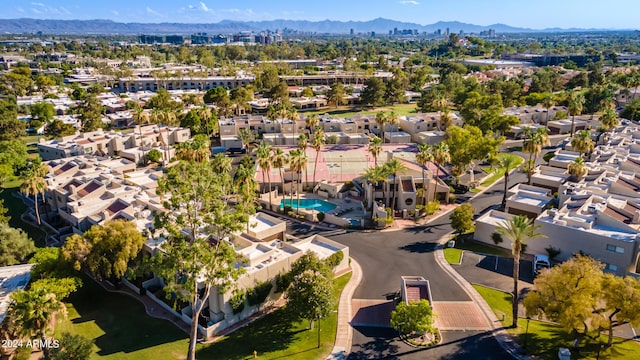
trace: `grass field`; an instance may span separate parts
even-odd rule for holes
[[[526,338],[526,351],[540,359],[556,360],[559,347],[571,348],[574,338],[560,326],[552,323],[533,320],[529,322],[527,332],[527,319],[519,318],[517,329],[507,329],[511,334],[515,336],[519,344],[524,346]],[[472,285],[487,302],[499,319],[503,319],[501,314],[505,315],[502,325],[510,326],[512,321],[511,310],[511,304],[512,298],[511,294],[478,285]],[[604,359],[635,359],[640,358],[640,345],[636,341],[615,338],[612,348],[602,348],[599,358]],[[572,351],[572,359],[594,359],[598,358],[598,350],[601,344],[606,344],[606,336],[602,336],[597,340],[589,339],[580,343],[579,352]]]
[[[126,360],[131,359],[185,359],[189,336],[167,321],[148,317],[141,303],[125,295],[106,292],[92,280],[85,277],[83,288],[71,296],[67,305],[68,317],[59,321],[56,330],[57,337],[64,331],[79,334],[95,340],[95,352],[92,359]],[[296,321],[285,307],[231,334],[215,344],[198,345],[198,359],[244,359],[253,358],[253,350],[257,351],[260,359],[311,359],[325,357],[333,347],[337,328],[337,312],[332,312],[330,316],[321,321],[321,348],[317,349],[317,328],[313,331],[307,331],[308,321]],[[342,290],[350,278],[350,273],[334,280],[336,303]]]
[[[357,106],[343,106],[336,108],[332,107],[320,111],[306,112],[302,114],[309,115],[313,114],[320,115],[326,114],[335,117],[345,118],[357,115],[362,115],[375,114],[380,111],[393,111],[400,116],[405,116],[416,112],[416,104],[399,104],[395,105],[376,108]]]
[[[503,249],[491,246],[471,240],[468,240],[472,237],[469,235],[464,235],[465,238],[463,242],[460,236],[454,238],[455,242],[455,248],[463,250],[466,250],[484,254],[492,255],[496,255],[506,257],[511,257],[510,251]]]
[[[485,180],[481,185],[485,187],[493,184],[497,181],[504,176],[505,169],[503,167],[494,169],[492,175]],[[504,158],[509,157],[514,158],[516,162],[516,166],[513,168],[517,168],[523,161],[522,157],[513,154],[507,153],[498,154],[499,158]],[[490,168],[484,168],[485,171],[490,172]]]
[[[443,249],[445,258],[449,264],[453,264],[455,265],[460,264],[462,257],[462,255],[463,251],[457,248],[445,248],[444,251]]]
[[[44,246],[44,232],[41,230],[26,223],[21,220],[21,215],[25,212],[27,208],[21,200],[11,195],[15,192],[20,190],[16,187],[8,187],[0,191],[0,199],[4,199],[4,205],[8,210],[8,214],[11,218],[9,225],[15,228],[19,228],[26,232],[31,239],[35,242],[36,246]],[[5,183],[5,185],[9,185],[9,183]]]

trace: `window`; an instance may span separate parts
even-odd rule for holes
[[[605,269],[605,270],[612,271],[614,272],[618,270],[618,267],[615,265],[610,264],[606,264]]]
[[[615,252],[620,254],[624,254],[624,248],[609,244],[606,245],[606,250],[608,251]]]

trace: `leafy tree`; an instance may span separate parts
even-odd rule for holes
[[[567,97],[568,99],[568,107],[569,113],[572,117],[571,130],[571,136],[573,136],[575,132],[575,115],[582,115],[583,108],[585,101],[584,95],[581,93],[573,91],[569,92]]]
[[[106,222],[103,226],[95,225],[81,236],[76,234],[69,238],[62,248],[62,252],[64,259],[74,264],[74,269],[79,270],[83,265],[99,280],[106,279],[117,280],[123,277],[127,270],[129,262],[138,256],[145,239],[137,229],[135,223],[124,220],[113,220]]]
[[[532,220],[523,215],[518,215],[500,224],[495,230],[505,238],[511,241],[512,254],[514,259],[513,276],[514,285],[513,290],[513,299],[512,308],[513,320],[512,327],[517,328],[518,310],[518,301],[519,297],[518,286],[519,276],[520,256],[526,243],[529,239],[542,238],[547,236],[538,232],[540,225],[534,225]]]
[[[15,140],[25,134],[25,123],[17,119],[18,111],[17,113],[18,108],[16,98],[13,96],[9,96],[4,99],[0,99],[0,141],[11,140]],[[0,93],[4,94],[1,90]]]
[[[474,182],[473,172],[476,162],[482,160],[490,154],[497,152],[499,146],[505,138],[502,137],[497,139],[492,136],[483,135],[480,129],[474,126],[466,126],[462,128],[455,126],[451,126],[446,130],[447,138],[446,142],[449,148],[451,161],[452,165],[457,169],[456,173],[460,174],[469,169],[471,177],[469,181]]]
[[[289,91],[286,82],[282,81],[277,84],[270,89],[267,95],[269,97],[271,104],[281,104],[289,107]]]
[[[146,159],[150,162],[158,163],[161,159],[162,158],[162,154],[159,150],[155,149],[151,149],[146,155]]]
[[[362,104],[369,105],[375,107],[381,106],[385,103],[384,99],[385,91],[385,85],[382,80],[376,77],[371,77],[366,80],[365,84],[365,88],[362,92],[360,97]]]
[[[382,147],[381,145],[383,141],[381,138],[374,135],[370,140],[370,141],[368,145],[367,150],[373,157],[375,166],[377,166],[377,160],[379,156],[382,151]]]
[[[100,103],[95,94],[89,93],[84,97],[78,105],[77,110],[81,117],[82,131],[85,132],[89,132],[94,131],[105,126],[102,120],[103,107]]]
[[[405,91],[406,85],[400,75],[396,75],[388,81],[385,87],[385,91],[384,96],[388,103],[393,104],[397,103],[401,103],[405,101]]]
[[[431,146],[431,150],[433,157],[432,161],[436,164],[436,169],[435,180],[436,180],[434,188],[434,200],[436,199],[437,191],[437,187],[439,176],[440,167],[444,165],[448,162],[451,161],[451,157],[449,148],[446,142],[440,142]]]
[[[242,273],[244,268],[236,266],[237,255],[231,244],[220,239],[215,246],[203,239],[198,239],[188,242],[178,238],[172,238],[164,248],[165,253],[159,252],[147,263],[154,272],[163,279],[166,284],[165,289],[166,294],[173,294],[179,299],[190,303],[192,316],[187,360],[195,360],[195,350],[198,333],[198,319],[202,310],[207,302],[213,286],[221,293],[225,293],[234,283]]]
[[[305,97],[310,98],[315,96],[315,95],[312,88],[310,87],[306,87],[302,90],[301,95],[303,97]]]
[[[157,91],[155,95],[149,99],[145,105],[145,108],[150,109],[156,109],[162,112],[168,112],[182,110],[183,104],[179,102],[172,99],[171,94],[166,90],[162,88]]]
[[[396,198],[397,194],[396,187],[399,186],[399,175],[408,169],[402,162],[400,162],[397,158],[393,158],[387,162],[383,166],[387,173],[393,175],[394,183],[392,187],[393,191],[393,197],[391,206],[393,210],[397,208],[396,202]]]
[[[30,106],[30,112],[32,117],[42,121],[47,122],[51,120],[55,114],[55,109],[53,105],[49,103],[43,102],[38,102]]]
[[[463,203],[455,208],[449,217],[451,221],[451,225],[453,229],[462,234],[472,231],[474,228],[474,223],[473,221],[475,209],[470,203]]]
[[[310,330],[313,330],[315,321],[320,319],[329,315],[334,306],[333,291],[333,285],[330,279],[326,278],[322,273],[311,270],[307,270],[302,273],[295,276],[291,284],[286,293],[287,303],[287,307],[295,314],[299,317],[308,320]]]
[[[79,278],[75,277],[65,277],[63,278],[44,278],[34,281],[30,285],[30,289],[33,290],[43,289],[48,292],[55,294],[57,299],[63,300],[76,291],[78,288],[82,286],[82,282]]]
[[[51,350],[50,358],[53,360],[89,360],[93,352],[93,347],[94,341],[81,335],[73,334],[65,332],[61,336],[59,342],[59,347]]]
[[[210,159],[211,152],[210,147],[210,140],[206,135],[202,134],[198,134],[193,137],[190,141],[181,143],[175,145],[176,151],[176,157],[180,160],[199,162],[201,163],[206,162]]]
[[[627,119],[633,120],[638,119],[640,118],[640,98],[631,101],[627,104],[626,104],[624,109],[620,112],[620,117]]]
[[[26,71],[23,71],[24,68],[18,68],[1,76],[0,77],[0,93],[7,95],[18,96],[24,96],[31,92],[33,88],[34,83],[30,76],[30,69],[26,68]]]
[[[54,120],[48,123],[45,130],[45,134],[49,137],[54,138],[58,138],[75,134],[76,128],[71,124],[64,123],[63,121],[58,119],[54,119]]]
[[[291,265],[290,273],[291,277],[295,277],[309,270],[320,273],[325,277],[329,279],[332,277],[332,268],[325,262],[319,259],[315,253],[309,251],[306,252]]]
[[[4,205],[4,199],[0,199],[0,224],[8,224],[11,218],[8,214],[7,216],[8,210]]]
[[[35,264],[31,270],[31,279],[33,280],[49,278],[64,278],[73,276],[73,272],[74,270],[71,264],[65,261],[61,253],[61,248],[55,247],[46,247],[44,248],[39,248],[35,249],[35,253],[31,259],[29,259],[29,263]]]
[[[435,319],[435,315],[432,310],[428,300],[421,300],[408,304],[404,301],[400,302],[392,312],[391,315],[391,327],[402,334],[409,334],[430,332],[429,333],[435,332],[435,328],[433,324]]]
[[[180,126],[185,127],[190,129],[192,134],[200,133],[202,126],[202,121],[200,117],[199,112],[195,109],[191,109],[180,118]]]
[[[211,89],[210,89],[205,93],[204,98],[205,103],[209,104],[213,104],[218,107],[221,116],[229,116],[231,111],[231,100],[228,92],[226,88],[222,87],[216,87]]]
[[[251,90],[246,86],[239,86],[231,90],[230,95],[230,99],[236,108],[238,110],[242,108],[246,110],[250,109],[250,105],[247,103],[253,99],[253,90]]]
[[[612,346],[613,340],[613,327],[619,324],[630,323],[633,328],[640,326],[640,280],[629,276],[623,278],[610,274],[604,274],[602,282],[602,298],[606,305],[595,312],[602,316],[601,320],[604,320],[602,326],[608,330],[608,346]]]
[[[478,127],[485,135],[491,132],[504,133],[510,130],[511,126],[519,124],[519,120],[514,116],[507,116],[503,115],[504,110],[502,100],[498,94],[488,95],[484,95],[474,91],[468,94],[466,99],[462,105],[460,112],[466,124]]]
[[[336,108],[346,103],[345,95],[346,95],[345,89],[343,84],[339,82],[336,82],[331,85],[330,91],[329,89],[327,96],[330,103],[335,104]]]
[[[609,107],[608,107],[600,117],[599,120],[601,123],[605,131],[610,131],[614,129],[616,127],[620,125],[620,120],[619,122],[618,116],[616,112],[613,108]]]
[[[35,245],[21,229],[12,228],[6,223],[0,223],[0,266],[5,266],[19,264],[25,261],[27,257],[35,252]]]
[[[539,155],[542,151],[543,147],[550,144],[548,133],[546,128],[539,128],[532,132],[530,128],[525,128],[524,133],[523,147],[523,151],[529,154],[528,160],[526,164],[529,168],[529,171],[527,171],[528,179],[528,183],[531,184],[531,177],[535,168],[535,164]]]
[[[24,142],[20,140],[12,139],[14,140],[0,141],[0,185],[9,178],[14,176],[24,169],[27,163],[27,148]]]
[[[252,143],[256,140],[255,134],[250,130],[245,128],[241,128],[238,133],[238,137],[240,140],[247,153],[250,153],[250,147]]]

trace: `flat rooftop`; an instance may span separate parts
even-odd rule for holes
[[[22,265],[18,265],[2,267],[0,269],[0,324],[6,316],[11,300],[11,293],[19,289],[23,289],[29,282],[31,269],[35,264],[24,264]]]

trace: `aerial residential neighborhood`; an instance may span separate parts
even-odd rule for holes
[[[287,1],[268,5],[249,0],[223,5],[211,2],[83,3],[72,1],[17,2],[6,5],[0,23],[0,359],[640,359],[640,132],[640,35],[633,15],[613,11],[604,4],[557,4],[543,0],[538,5],[460,1],[456,9],[420,1],[372,2],[365,7],[330,0],[320,7]],[[551,16],[551,8],[575,18]]]

